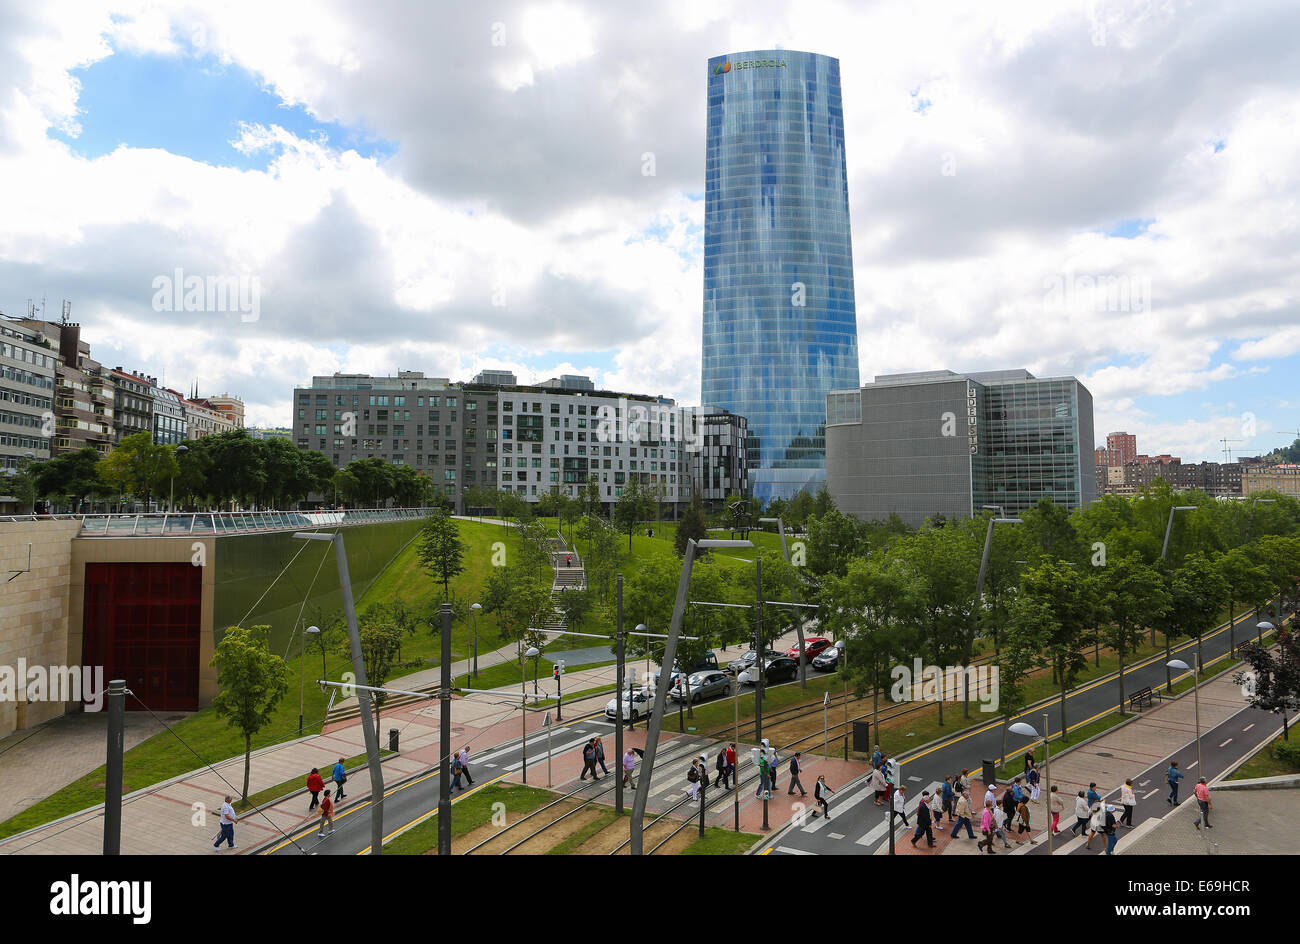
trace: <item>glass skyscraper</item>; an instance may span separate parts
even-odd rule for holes
[[[702,371],[702,402],[709,407],[724,408],[748,418],[751,492],[758,499],[790,498],[802,488],[817,489],[825,478],[826,394],[833,389],[858,387],[857,334],[842,110],[838,59],[805,52],[766,50],[715,57],[708,64]]]

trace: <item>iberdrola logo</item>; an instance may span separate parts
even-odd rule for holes
[[[729,73],[731,69],[731,65],[730,61],[728,61],[715,67],[714,74],[722,74]]]

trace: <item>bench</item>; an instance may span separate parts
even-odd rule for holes
[[[1155,695],[1150,687],[1146,687],[1136,692],[1128,699],[1130,708],[1140,710],[1144,707],[1149,707],[1154,703]]]

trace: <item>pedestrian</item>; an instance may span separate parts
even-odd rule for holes
[[[994,804],[992,800],[986,800],[981,817],[981,832],[984,838],[977,844],[977,851],[982,848],[987,847],[988,854],[995,854],[993,847],[994,825]]]
[[[474,782],[468,767],[469,761],[469,752],[467,747],[462,747],[458,755],[463,773],[469,786],[473,786]]]
[[[1115,815],[1116,809],[1115,805],[1108,805],[1105,810],[1102,825],[1102,831],[1105,837],[1106,846],[1105,855],[1112,855],[1118,838],[1117,823]]]
[[[464,788],[461,783],[462,770],[458,753],[453,752],[450,761],[452,778],[451,783],[450,790],[463,791]]]
[[[1212,804],[1209,788],[1205,777],[1201,777],[1194,788],[1194,792],[1200,811],[1194,824],[1199,831],[1203,820],[1206,829],[1213,828],[1209,821],[1209,814]]]
[[[220,809],[219,825],[220,831],[217,839],[214,845],[214,849],[219,850],[223,841],[227,842],[230,849],[236,848],[234,837],[234,826],[238,821],[231,804],[232,796],[226,795]]]
[[[948,815],[949,819],[953,819],[954,815],[955,794],[952,783],[952,776],[946,776],[941,788],[942,804],[942,809],[944,813]]]
[[[320,808],[321,825],[318,835],[322,837],[327,835],[326,827],[328,826],[328,833],[334,833],[333,818],[334,805],[330,798],[330,792],[326,789]]]
[[[1129,828],[1133,828],[1132,816],[1136,805],[1136,800],[1132,780],[1128,778],[1121,789],[1121,805],[1125,808],[1120,822]]]
[[[968,769],[963,769],[957,779],[956,786],[961,792],[966,793],[969,798],[970,792],[970,781]]]
[[[760,746],[758,753],[759,753],[759,780],[757,789],[755,794],[755,798],[761,798],[766,794],[770,797],[769,786],[769,764],[766,753]]]
[[[1011,846],[1007,839],[1005,826],[1010,820],[1004,808],[996,805],[993,812],[994,820],[994,835],[1002,841],[1004,848],[1009,849]]]
[[[624,786],[634,787],[633,778],[633,774],[636,758],[633,750],[630,746],[625,753],[623,760],[624,773],[622,782]]]
[[[872,769],[869,782],[874,792],[875,801],[875,805],[879,807],[884,802],[884,798],[886,794],[887,786],[884,775],[878,767]]]
[[[566,568],[571,566],[572,556],[570,555],[566,555],[566,565],[565,563]]]
[[[1025,789],[1022,784],[1023,777],[1015,777],[1011,788],[1014,801],[1017,806],[1026,794]]]
[[[914,848],[922,834],[926,836],[928,847],[934,847],[935,843],[932,830],[932,811],[930,805],[930,795],[928,791],[923,791],[920,801],[917,807],[917,826],[911,842]]]
[[[1091,810],[1086,798],[1085,791],[1079,790],[1077,796],[1075,807],[1076,822],[1070,829],[1071,835],[1083,835],[1091,815]]]
[[[1064,801],[1058,791],[1057,785],[1053,785],[1050,792],[1049,799],[1049,808],[1051,812],[1051,829],[1053,834],[1057,834],[1060,832],[1059,823],[1060,814],[1064,811]]]
[[[1089,786],[1086,796],[1090,809],[1100,802],[1102,798],[1100,794],[1097,790],[1097,784],[1093,781]]]
[[[1031,833],[1031,814],[1028,797],[1024,796],[1021,800],[1017,808],[1017,843],[1022,844],[1024,840],[1019,838],[1020,835]]]
[[[1093,838],[1099,834],[1104,834],[1104,824],[1106,812],[1102,804],[1098,802],[1092,805],[1090,812],[1090,817],[1088,825],[1088,834],[1084,849],[1090,850]]]
[[[1171,761],[1170,767],[1168,768],[1166,773],[1167,781],[1171,789],[1167,801],[1172,806],[1177,805],[1178,801],[1179,782],[1184,776],[1178,765],[1178,761]]]
[[[595,738],[596,759],[600,766],[603,774],[607,776],[609,773],[605,763],[605,754],[603,746],[603,739],[599,736]],[[593,774],[594,776],[594,767]]]
[[[985,803],[994,803],[996,806],[996,799],[995,792],[998,785],[994,782],[990,782],[986,787],[984,798]]]
[[[929,798],[929,806],[933,823],[937,826],[942,825],[942,818],[943,808],[940,793],[937,789]]]
[[[1041,796],[1040,783],[1040,770],[1032,764],[1026,776],[1030,792],[1030,802],[1037,802]]]
[[[1015,790],[1018,785],[1013,784],[1004,791],[1001,798],[1001,808],[1004,814],[1005,821],[1010,822],[1014,822],[1018,805],[1018,800],[1015,794]]]
[[[332,778],[336,785],[334,796],[335,801],[341,800],[346,797],[343,791],[343,787],[347,779],[343,759],[340,757],[333,769],[332,774]]]
[[[583,763],[583,769],[579,780],[585,780],[589,771],[591,773],[593,781],[599,780],[596,770],[596,749],[595,745],[596,739],[594,737],[589,739],[582,749]]]
[[[799,776],[802,769],[802,765],[800,760],[801,752],[795,752],[789,764],[789,770],[791,781],[787,794],[792,796],[797,786],[801,797],[806,796],[806,792],[802,786]]]
[[[778,751],[774,748],[769,748],[771,755],[769,762],[769,791],[774,791],[779,792],[778,779],[779,762]]]
[[[955,807],[956,822],[951,833],[951,838],[957,838],[960,830],[964,824],[968,838],[975,838],[972,828],[972,812],[966,792],[958,790],[956,794]]]
[[[736,782],[736,775],[737,761],[736,746],[733,741],[727,748],[727,779],[724,779],[724,788],[730,783],[734,785]]]
[[[309,806],[309,813],[316,809],[319,803],[319,794],[324,789],[323,782],[318,769],[313,767],[307,779],[307,788],[311,795],[311,802]]]
[[[900,785],[893,794],[891,813],[891,829],[893,826],[895,817],[901,817],[905,826],[910,827],[905,808],[906,796],[906,786]]]
[[[698,758],[692,760],[692,764],[687,773],[687,778],[689,785],[689,794],[692,801],[697,798],[699,790],[701,775],[700,767]]]
[[[873,768],[879,768],[883,759],[883,755],[878,744],[874,748],[871,763]]]
[[[1028,771],[1034,766],[1035,756],[1032,746],[1026,753],[1024,759],[1024,775],[1027,779]]]
[[[829,807],[827,796],[833,791],[825,781],[825,775],[819,775],[814,788],[814,795],[816,804],[820,806],[824,812],[825,818],[829,821]],[[819,814],[815,808],[811,816],[815,817]]]
[[[725,787],[727,780],[726,776],[727,766],[727,751],[724,745],[718,752],[715,765],[716,773],[712,786],[717,787],[720,783]]]

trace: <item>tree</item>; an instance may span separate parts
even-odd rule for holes
[[[390,613],[379,607],[368,609],[363,615],[359,629],[359,639],[362,659],[367,685],[376,688],[383,687],[400,658],[403,639],[401,629],[391,622]],[[377,739],[380,731],[380,713],[388,694],[383,692],[369,692],[374,712],[375,731]],[[345,634],[339,644],[339,651],[350,659],[352,654],[350,638]]]
[[[1157,618],[1157,626],[1165,636],[1166,663],[1172,659],[1171,640],[1185,634],[1197,639],[1198,664],[1204,664],[1201,649],[1202,635],[1217,624],[1217,615],[1220,602],[1228,595],[1228,586],[1216,567],[1201,552],[1195,552],[1184,557],[1181,565],[1169,572],[1164,581],[1169,601],[1169,608]]]
[[[1248,553],[1242,548],[1234,548],[1215,559],[1214,566],[1226,586],[1229,617],[1230,651],[1235,653],[1235,603],[1259,600],[1267,595],[1268,575],[1264,568],[1253,563]]]
[[[232,509],[237,502],[246,505],[252,504],[256,496],[262,493],[267,474],[262,462],[259,440],[255,439],[243,428],[203,437],[192,444],[190,450],[200,449],[206,453],[209,461],[206,490],[219,504],[230,503]]]
[[[630,476],[616,503],[614,511],[614,521],[620,533],[627,533],[629,541],[628,552],[632,551],[632,537],[638,525],[646,516],[646,499],[636,479]]]
[[[361,503],[376,507],[380,506],[392,493],[394,482],[394,467],[378,456],[351,460],[345,467],[355,478],[358,484],[358,499]]]
[[[577,500],[568,498],[560,495],[558,509],[561,526],[568,525],[568,544],[573,547],[574,538],[573,527],[583,515],[582,503]]]
[[[4,470],[4,484],[0,486],[0,490],[7,491],[15,497],[19,505],[25,505],[34,510],[34,504],[38,496],[39,491],[37,473],[29,461],[21,468],[11,468]]]
[[[1090,628],[1093,623],[1093,607],[1091,602],[1096,593],[1092,581],[1064,563],[1047,560],[1023,575],[1018,597],[1026,600],[1025,607],[1034,606],[1037,612],[1044,614],[1047,630],[1044,636],[1040,664],[1052,667],[1060,689],[1062,739],[1069,741],[1066,715],[1066,699],[1068,690],[1087,665],[1083,649],[1091,640]]]
[[[1025,559],[1036,564],[1035,558],[1059,559],[1079,562],[1081,555],[1077,537],[1068,512],[1045,496],[1032,508],[1022,514],[1022,539],[1030,556]]]
[[[1112,558],[1099,576],[1099,582],[1104,594],[1099,607],[1102,620],[1098,635],[1100,640],[1117,652],[1118,659],[1119,706],[1122,715],[1125,703],[1124,676],[1125,656],[1140,645],[1142,632],[1147,620],[1152,627],[1170,608],[1172,601],[1158,572],[1135,554],[1116,560]]]
[[[1250,664],[1251,671],[1240,670],[1234,674],[1234,682],[1242,686],[1252,707],[1279,714],[1283,721],[1283,740],[1289,740],[1288,713],[1300,709],[1300,638],[1286,628],[1279,631],[1276,653],[1258,642],[1248,642],[1241,647],[1240,653],[1244,661]]]
[[[464,558],[467,546],[461,538],[457,524],[445,511],[438,510],[432,514],[422,530],[417,550],[417,557],[423,567],[444,585],[443,601],[448,600],[450,579],[461,573],[465,569]]]
[[[998,663],[998,696],[1003,717],[1002,756],[1005,765],[1007,756],[1007,729],[1012,719],[1027,703],[1025,683],[1031,670],[1037,666],[1046,641],[1059,633],[1052,610],[1039,599],[1023,596],[1013,600],[1009,609],[1009,619]]]
[[[693,502],[682,515],[678,523],[674,543],[676,553],[680,556],[684,556],[688,541],[694,539],[697,543],[707,537],[707,529],[703,515],[697,503]],[[696,553],[703,554],[703,550]]]
[[[98,472],[99,454],[95,447],[87,446],[74,452],[63,453],[34,467],[37,490],[40,496],[66,502],[73,513],[77,512],[86,496],[94,493],[104,486]]]
[[[576,630],[580,629],[587,616],[592,610],[594,603],[594,598],[589,590],[572,587],[568,587],[555,596],[556,605],[565,622],[566,628]]]
[[[831,508],[825,512],[809,519],[807,530],[807,544],[808,548],[807,565],[810,572],[817,576],[831,575],[842,576],[846,573],[849,560],[863,553],[865,542],[861,528],[855,518]]]
[[[148,431],[143,431],[123,438],[109,455],[101,461],[100,470],[103,479],[124,493],[128,493],[145,503],[146,510],[153,494],[179,472],[172,447],[153,443],[152,436]]]
[[[269,651],[269,626],[259,625],[248,629],[237,626],[229,627],[216,647],[210,664],[217,669],[218,692],[212,703],[215,713],[241,732],[245,738],[244,775],[241,799],[248,802],[252,737],[271,721],[276,706],[289,689],[285,660]]]

